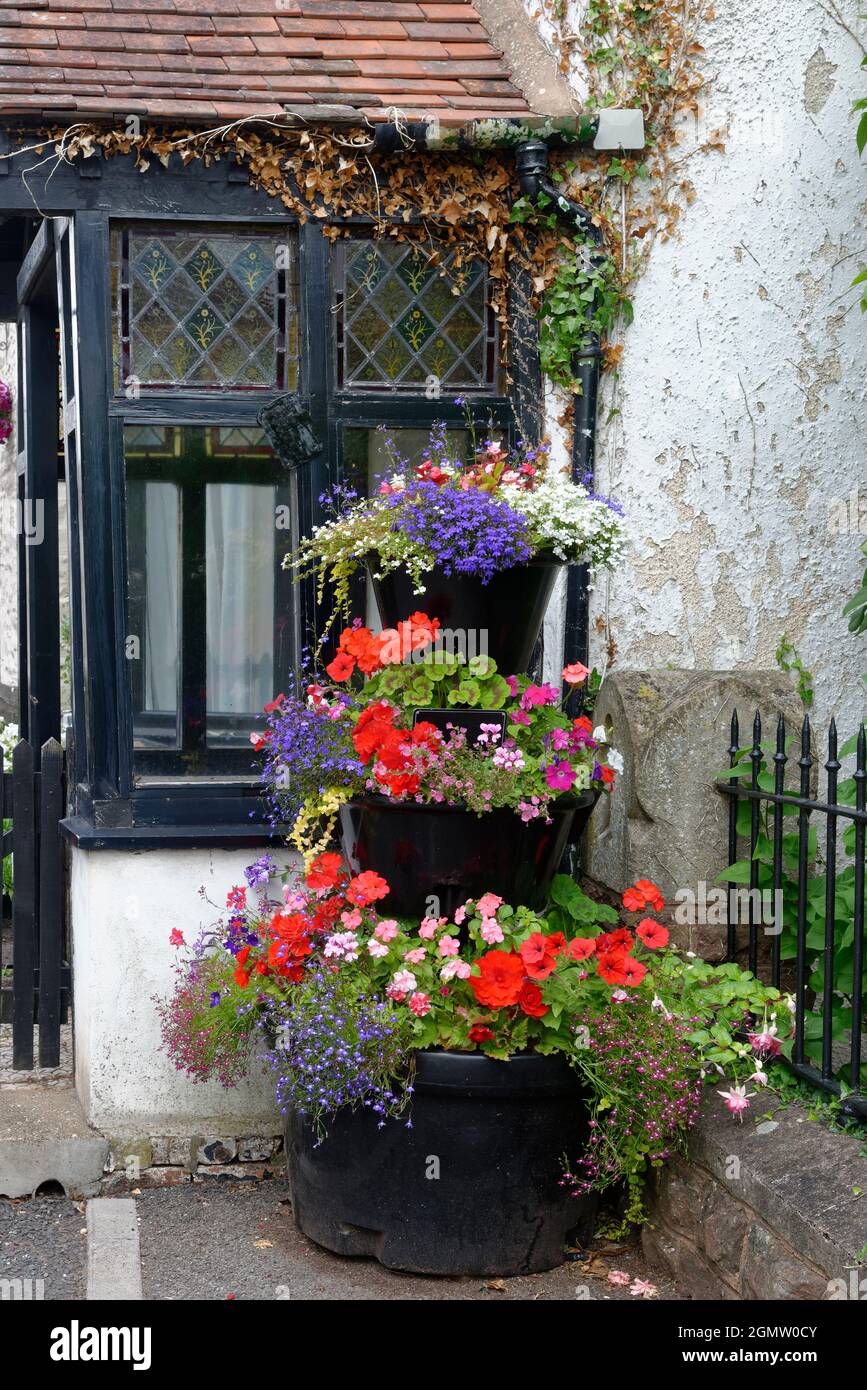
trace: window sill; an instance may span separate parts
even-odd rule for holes
[[[81,816],[72,816],[60,822],[61,833],[72,846],[86,850],[151,850],[181,848],[216,848],[237,849],[265,846],[286,846],[285,834],[271,830],[261,823],[239,824],[205,824],[145,825],[121,827],[100,827]]]

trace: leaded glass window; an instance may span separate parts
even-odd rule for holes
[[[490,303],[485,264],[452,250],[433,254],[418,242],[359,239],[336,242],[334,249],[338,310],[338,378],[342,389],[399,390],[420,393],[443,390],[496,391],[498,383],[496,318]]]
[[[283,687],[296,659],[293,580],[281,563],[291,543],[291,520],[294,509],[291,481],[257,426],[127,425],[124,431],[127,519],[127,578],[125,651],[131,691],[135,772],[140,775],[222,775],[250,780],[253,774],[250,733],[264,727],[263,706]]]
[[[280,391],[298,388],[297,260],[294,234],[242,230],[174,229],[127,227],[114,232],[112,250],[115,386],[118,391],[171,389]]]

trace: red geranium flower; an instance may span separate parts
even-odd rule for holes
[[[338,652],[334,659],[326,667],[326,673],[336,682],[342,682],[348,680],[355,668],[355,660],[345,652]]]
[[[620,928],[615,931],[601,933],[595,940],[595,948],[598,955],[603,956],[613,952],[627,953],[632,947],[634,939],[631,932],[626,928]]]
[[[556,964],[556,957],[565,948],[565,938],[561,932],[546,936],[536,931],[520,945],[519,952],[527,973],[532,979],[545,980],[553,971]]]
[[[624,983],[629,987],[636,987],[640,984],[647,972],[647,967],[629,954],[622,959],[622,970],[625,977]]]
[[[245,989],[249,983],[249,972],[239,968],[235,972],[234,978],[236,983],[241,989]]]
[[[305,881],[308,887],[316,890],[333,888],[339,879],[343,865],[342,857],[335,853],[323,852],[313,860],[305,874]]]
[[[346,891],[346,896],[349,901],[360,907],[366,906],[373,902],[386,896],[390,890],[387,881],[376,872],[368,870],[357,875],[351,879]]]
[[[636,934],[649,949],[659,949],[667,945],[669,938],[669,931],[660,923],[649,917],[641,920],[636,927]]]
[[[620,951],[612,951],[598,957],[597,964],[598,974],[608,983],[615,986],[624,986],[627,982],[627,977],[624,965],[628,953]]]
[[[577,937],[570,940],[565,949],[566,954],[576,961],[586,960],[593,955],[596,949],[596,939],[590,938]]]
[[[648,908],[658,912],[664,908],[664,899],[659,888],[649,880],[642,879],[638,881],[623,894],[622,900],[624,908],[628,911],[639,911]]]
[[[296,958],[301,958],[311,953],[312,947],[308,934],[309,925],[307,919],[300,913],[288,914],[277,912],[270,921],[271,929],[285,947],[286,954]]]
[[[495,1035],[493,1030],[489,1026],[478,1024],[470,1028],[468,1035],[469,1040],[476,1043],[482,1043],[494,1040]]]
[[[524,980],[525,968],[521,958],[516,952],[498,951],[489,951],[477,961],[481,974],[470,978],[469,983],[479,1003],[490,1008],[508,1007],[517,1003]]]
[[[534,1018],[542,1018],[548,1011],[548,1006],[543,1003],[541,991],[538,986],[530,981],[525,981],[519,994],[518,1003],[523,1013]]]

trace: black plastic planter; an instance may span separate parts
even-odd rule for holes
[[[382,1130],[370,1110],[342,1111],[332,1117],[326,1138],[319,1144],[307,1120],[293,1113],[285,1123],[289,1179],[296,1225],[311,1240],[340,1255],[373,1257],[388,1268],[423,1274],[511,1276],[536,1273],[561,1265],[567,1236],[585,1246],[592,1234],[597,1199],[591,1197],[573,1198],[560,1184],[563,1156],[576,1157],[587,1142],[588,1118],[582,1088],[564,1058],[523,1055],[504,1063],[479,1055],[435,1052],[419,1053],[409,1129],[404,1118],[388,1120]]]
[[[598,796],[595,790],[578,796],[560,798],[552,807],[550,826],[541,817],[526,823],[511,809],[496,810],[480,816],[462,806],[400,802],[373,795],[350,802],[341,809],[341,835],[344,854],[356,871],[375,870],[388,880],[391,891],[382,904],[383,913],[396,916],[423,916],[429,897],[439,898],[439,914],[451,915],[461,903],[491,890],[513,905],[544,907],[548,888],[568,843],[577,841],[586,826]]]
[[[412,579],[405,571],[392,571],[380,579],[370,578],[383,627],[395,627],[412,613],[419,610],[439,619],[443,628],[464,635],[468,655],[484,651],[496,661],[498,670],[505,676],[527,671],[557,577],[563,566],[559,560],[535,559],[527,564],[499,572],[485,585],[477,578],[454,574],[447,576],[438,567],[426,575],[424,594],[414,593]]]

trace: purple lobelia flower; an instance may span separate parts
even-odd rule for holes
[[[404,534],[431,554],[435,562],[448,575],[455,573],[476,577],[486,584],[498,572],[526,562],[532,553],[526,520],[505,502],[498,501],[482,490],[439,486],[432,481],[417,481],[385,499],[394,512],[393,530]]]

